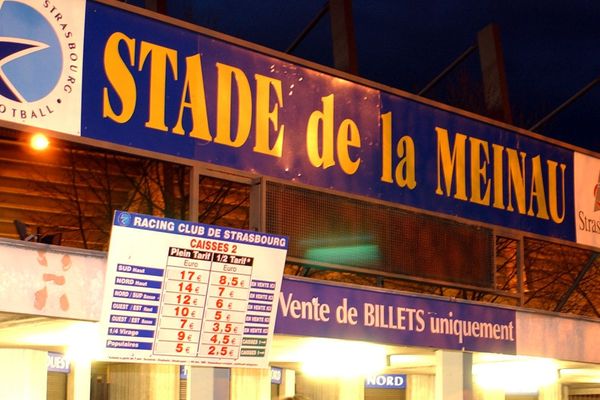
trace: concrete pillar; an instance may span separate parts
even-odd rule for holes
[[[67,400],[89,400],[91,393],[91,360],[77,360],[73,359],[70,363],[70,371],[67,383]]]
[[[436,355],[435,395],[435,400],[472,400],[472,354],[458,351],[453,351],[437,350]]]
[[[270,369],[232,368],[231,373],[230,400],[262,400],[271,398],[271,373]]]
[[[434,400],[435,396],[435,379],[434,375],[419,375],[411,374],[407,376],[406,400]]]
[[[509,101],[508,90],[503,53],[500,37],[499,29],[496,24],[490,24],[480,31],[477,36],[481,67],[484,90],[484,98],[488,116],[508,123],[512,123],[512,115]]]
[[[230,370],[226,368],[192,367],[188,369],[187,388],[187,400],[214,400],[229,399],[230,374]]]
[[[335,68],[354,74],[358,74],[358,66],[356,45],[352,12],[352,0],[329,0],[329,7],[331,19],[331,26],[334,64]]]
[[[44,351],[24,349],[0,349],[0,379],[1,397],[6,399],[25,400],[46,400],[47,396],[47,375],[48,353]]]
[[[173,365],[124,363],[122,364],[110,364],[108,368],[109,398],[113,400],[145,399],[146,400],[179,400],[179,365]]]

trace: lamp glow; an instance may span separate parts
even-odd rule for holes
[[[588,368],[566,368],[559,371],[560,378],[569,382],[599,383],[600,383],[600,369]]]
[[[417,367],[433,367],[435,364],[435,356],[432,354],[393,354],[388,356],[389,362],[389,366],[394,367],[414,368]]]
[[[552,360],[544,359],[514,359],[516,360],[477,364],[473,366],[473,374],[475,382],[482,388],[490,390],[498,389],[510,394],[526,394],[537,393],[541,387],[557,382],[558,376],[557,366]]]
[[[38,151],[42,151],[48,148],[49,144],[49,140],[48,139],[45,135],[41,133],[37,133],[31,137],[30,144],[33,149]]]
[[[69,333],[70,338],[66,353],[66,357],[73,361],[86,363],[95,360],[101,359],[103,355],[103,350],[101,336],[99,330],[100,325],[88,323],[89,324],[81,324],[75,327]]]
[[[317,339],[310,342],[303,349],[302,372],[310,376],[316,376],[322,378],[348,378],[365,376],[379,372],[385,368],[386,360],[386,352],[384,347],[373,344],[361,342],[329,340],[321,340]]]
[[[66,325],[63,323],[50,326],[41,332],[28,335],[24,335],[21,339],[22,343],[26,343],[30,345],[49,346],[66,347],[66,352],[65,357],[70,360],[75,361],[84,361],[88,362],[102,357],[103,353],[102,342],[99,330],[101,326],[96,323],[79,321],[81,322],[70,322]]]

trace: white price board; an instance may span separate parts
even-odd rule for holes
[[[211,366],[237,366],[267,368],[268,354],[273,335],[277,306],[288,242],[286,237],[256,232],[202,224],[127,212],[117,211],[114,217],[108,255],[105,292],[102,316],[105,358],[109,360],[161,363],[180,363]]]

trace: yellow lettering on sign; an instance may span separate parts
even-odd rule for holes
[[[108,39],[105,46],[104,55],[104,69],[108,80],[115,92],[121,104],[121,108],[120,112],[115,111],[111,102],[109,92],[109,88],[103,87],[103,118],[109,118],[118,123],[126,123],[132,116],[135,110],[137,97],[136,88],[136,83],[125,62],[121,57],[119,50],[119,46],[122,42],[127,50],[128,64],[133,67],[135,63],[135,39],[130,38],[121,32],[114,32]]]
[[[537,206],[537,212],[535,216],[542,219],[549,219],[548,210],[547,212],[546,196],[543,178],[541,162],[541,158],[539,155],[532,158],[532,175],[530,191],[529,209],[526,215],[533,216],[534,214],[533,207],[535,202]]]
[[[381,181],[389,183],[393,183],[392,174],[392,150],[391,152],[392,144],[392,112],[388,112],[381,115],[382,129],[382,141],[381,139],[382,153],[381,157],[382,161],[382,173],[380,179]]]
[[[355,122],[350,119],[345,119],[341,122],[336,135],[334,135],[335,126],[334,125],[334,95],[332,94],[322,98],[322,110],[316,110],[311,113],[307,126],[306,133],[306,144],[309,160],[313,166],[326,169],[336,164],[335,156],[337,152],[337,158],[344,173],[351,175],[357,171],[361,161],[360,156],[353,160],[350,154],[350,148],[357,149],[361,147],[361,141],[358,127]]]
[[[190,109],[192,123],[192,127],[188,136],[208,141],[212,140],[208,122],[208,116],[203,76],[202,72],[201,59],[200,54],[196,54],[186,58],[186,72],[184,84],[181,97],[179,113],[176,125],[173,127],[172,132],[176,134],[185,135],[183,124],[183,116],[186,109]]]
[[[559,214],[558,207],[558,195],[559,191],[557,183],[557,167],[559,164],[555,161],[551,160],[547,160],[548,172],[548,182],[549,204],[550,216],[553,221],[557,223],[561,223],[564,221],[566,208],[565,179],[565,175],[566,165],[562,163],[560,165],[562,179],[561,192],[560,190],[562,200],[561,204],[562,208],[562,215]]]
[[[282,93],[282,84],[280,80],[264,76],[259,74],[255,74],[256,86],[256,114],[255,118],[256,124],[256,139],[253,151],[260,153],[278,157],[282,156],[283,141],[284,135],[284,125],[278,126],[278,109],[283,106]],[[270,145],[270,125],[278,134],[272,147]],[[274,91],[276,96],[276,101],[273,105],[273,108],[269,111],[271,103],[271,87]]]
[[[470,146],[471,164],[470,172],[471,180],[471,195],[469,201],[475,203],[483,205],[490,205],[490,180],[487,176],[487,167],[489,164],[489,148],[487,142],[477,138],[469,137]],[[484,193],[482,197],[481,184],[484,184]],[[481,155],[483,155],[483,161]]]
[[[349,147],[356,148],[360,148],[361,142],[358,128],[355,122],[349,119],[346,119],[342,121],[338,130],[337,141],[337,153],[341,168],[346,174],[351,175],[357,171],[360,164],[360,158],[352,160],[349,153]]]
[[[438,137],[437,152],[437,187],[435,193],[489,207],[493,197],[492,207],[545,220],[551,220],[556,223],[563,223],[565,215],[565,175],[566,165],[552,160],[547,160],[545,170],[541,155],[530,157],[525,152],[492,143],[492,159],[490,160],[488,141],[456,133],[451,151],[448,131],[442,128],[435,127]],[[467,167],[470,172],[470,179],[468,183],[465,178]],[[560,188],[558,184],[559,166],[562,183]],[[469,148],[469,159],[466,158],[468,144]],[[492,177],[488,176],[491,167]]]
[[[456,177],[455,182],[456,189],[453,197],[460,200],[467,200],[466,191],[466,183],[465,166],[466,160],[465,153],[467,135],[456,133],[454,144],[451,154],[450,151],[449,139],[447,130],[436,126],[437,138],[438,136],[437,147],[437,185],[435,193],[441,195],[451,196],[453,178]],[[442,185],[441,178],[443,175],[446,192],[442,191]]]
[[[241,147],[246,141],[250,133],[252,110],[252,99],[250,87],[248,80],[244,73],[241,69],[226,64],[216,63],[218,76],[217,81],[217,132],[214,142],[232,147]],[[231,124],[232,126],[232,116],[233,82],[235,82],[238,100],[237,105],[237,128],[235,136],[232,138]]]
[[[414,140],[409,136],[404,136],[398,141],[397,150],[397,155],[400,160],[395,170],[395,176],[396,182],[399,187],[407,187],[412,190],[416,187],[415,149]]]
[[[395,182],[399,187],[406,187],[412,190],[416,187],[416,172],[415,163],[416,159],[415,152],[415,147],[413,139],[407,135],[401,137],[396,146],[396,155],[399,159],[392,178],[392,166],[393,162],[392,149],[392,113],[388,112],[381,115],[382,127],[382,138],[381,142],[382,148],[382,172],[380,180],[384,182],[391,183]]]
[[[506,209],[509,211],[515,211],[512,202],[513,197],[515,198],[517,205],[518,212],[525,215],[526,211],[525,185],[526,177],[525,161],[526,157],[526,152],[518,152],[514,149],[506,148],[506,152],[508,159],[508,174],[510,178],[508,184],[508,203]]]
[[[146,127],[167,132],[168,129],[165,123],[165,98],[167,75],[167,63],[171,66],[171,70],[173,74],[173,78],[177,81],[177,51],[169,48],[148,42],[142,41],[140,47],[139,63],[138,70],[141,71],[148,57],[150,58],[150,73],[149,96],[149,114],[148,119],[145,124]]]
[[[334,122],[333,118],[334,106],[334,95],[332,94],[322,98],[323,111],[316,110],[311,113],[308,123],[306,133],[306,143],[309,160],[313,166],[325,169],[335,165],[333,146],[333,140]],[[318,128],[322,125],[322,129]],[[321,142],[322,146],[319,145]]]
[[[504,202],[504,196],[503,173],[503,158],[504,146],[496,144],[492,144],[493,152],[493,180],[494,196],[493,207],[500,209],[505,209]]]
[[[136,54],[136,40],[117,31],[108,38],[104,52],[104,69],[110,85],[103,88],[102,99],[103,116],[119,123],[127,123],[136,111],[137,102],[136,77],[144,75],[136,73],[147,69],[149,78],[147,99],[148,107],[145,127],[166,132],[170,131],[174,134],[211,142],[230,147],[241,147],[247,142],[251,132],[253,117],[256,125],[253,152],[278,157],[282,157],[285,126],[279,122],[279,111],[283,106],[282,81],[255,73],[256,95],[254,99],[248,79],[241,68],[221,63],[215,63],[217,74],[216,97],[207,100],[201,55],[197,53],[185,58],[185,74],[178,105],[167,108],[166,96],[170,85],[178,80],[179,70],[177,50],[146,41],[140,43]],[[347,140],[339,144],[340,150],[355,146],[357,142],[356,129],[349,124],[347,130]],[[208,108],[208,100],[215,100],[216,116],[215,133],[214,138],[210,128]],[[353,170],[356,160],[351,160],[347,152],[341,151],[345,169]],[[176,109],[178,114],[167,115],[167,110]],[[253,115],[253,100],[257,102]]]

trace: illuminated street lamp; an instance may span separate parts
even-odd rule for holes
[[[49,145],[49,141],[48,139],[44,134],[40,133],[36,133],[31,137],[30,144],[33,149],[38,151],[42,151],[47,149]]]

